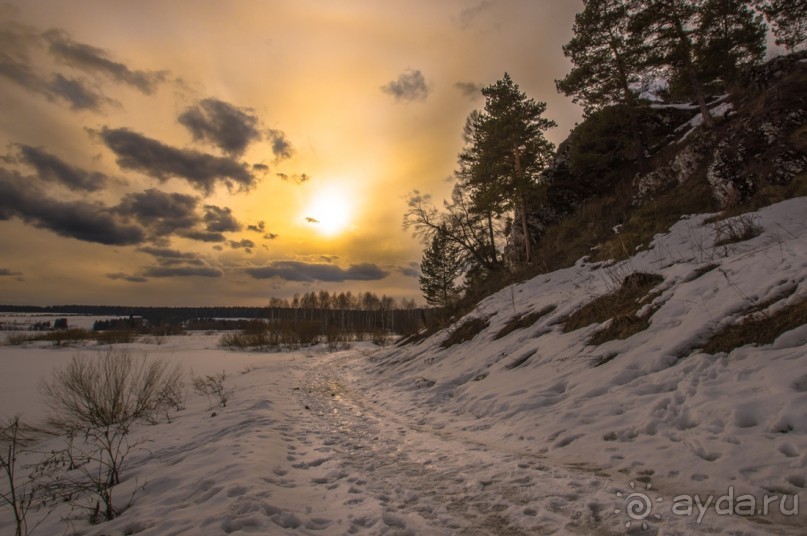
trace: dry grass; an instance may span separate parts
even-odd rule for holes
[[[707,353],[729,352],[747,344],[760,345],[770,344],[781,334],[807,323],[807,296],[799,301],[775,313],[757,315],[747,318],[739,324],[725,326],[711,337],[704,346],[702,350]]]
[[[620,287],[613,292],[599,297],[585,305],[570,316],[564,326],[564,332],[570,332],[586,326],[612,320],[608,327],[596,333],[589,343],[598,345],[609,340],[626,338],[645,329],[649,326],[649,318],[639,318],[637,314],[652,289],[663,281],[663,277],[657,274],[649,274],[637,272],[625,277]]]
[[[545,307],[537,311],[521,315],[517,315],[511,318],[505,326],[494,336],[494,340],[500,339],[512,332],[532,326],[537,320],[550,313],[556,309],[556,305],[553,304]]]
[[[716,223],[716,230],[717,236],[714,245],[716,247],[723,246],[748,240],[760,235],[762,231],[762,227],[758,224],[757,219],[753,216],[748,214],[744,214],[737,217],[721,221]]]
[[[477,334],[489,326],[489,318],[475,317],[467,320],[455,328],[446,339],[439,345],[445,349],[457,344],[472,340]]]

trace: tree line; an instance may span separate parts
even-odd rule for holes
[[[622,151],[630,161],[640,166],[650,155],[649,135],[640,119],[650,96],[667,101],[696,103],[705,128],[713,128],[717,120],[709,113],[709,96],[728,92],[744,69],[764,61],[769,27],[779,45],[790,51],[804,46],[807,29],[807,0],[584,0],[584,9],[575,16],[572,39],[561,48],[573,66],[567,75],[556,82],[557,90],[582,106],[585,120],[615,106],[628,118],[631,146]],[[572,201],[559,199],[545,173],[555,158],[555,146],[545,138],[545,132],[557,124],[544,116],[546,103],[533,100],[505,73],[502,79],[482,89],[484,109],[471,112],[462,131],[464,145],[454,174],[455,184],[449,199],[438,208],[428,194],[413,191],[402,224],[426,244],[421,263],[420,288],[429,306],[451,307],[463,293],[498,273],[533,263],[535,247],[546,224],[570,209],[560,204],[579,203],[600,185],[572,185]],[[598,177],[585,177],[583,181],[598,182]]]
[[[256,307],[234,306],[182,307],[142,307],[77,305],[55,306],[0,306],[0,310],[11,313],[72,314],[114,316],[119,318],[95,321],[93,330],[136,330],[146,328],[175,326],[190,329],[240,329],[251,319],[260,319],[269,323],[306,321],[321,323],[324,331],[332,327],[351,332],[366,331],[408,332],[423,323],[424,312],[413,299],[404,298],[397,300],[384,294],[380,295],[370,291],[353,293],[352,291],[330,292],[325,289],[296,294],[289,298],[270,297],[267,305]],[[67,327],[68,320],[58,327],[63,329]]]

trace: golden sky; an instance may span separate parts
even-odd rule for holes
[[[395,297],[419,297],[417,267],[423,247],[400,228],[408,193],[416,189],[440,199],[449,193],[466,116],[485,104],[478,90],[508,73],[528,96],[548,103],[547,116],[559,123],[547,136],[558,144],[581,116],[577,107],[555,91],[554,82],[570,69],[560,48],[570,38],[573,18],[583,2],[564,0],[272,0],[136,0],[24,0],[0,5],[0,304],[263,305],[270,296],[284,297],[314,289],[370,291]]]

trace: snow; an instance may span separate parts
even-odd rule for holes
[[[753,306],[768,301],[767,314],[807,296],[807,198],[796,198],[760,210],[754,217],[764,232],[749,241],[714,248],[716,231],[703,214],[683,218],[632,258],[619,263],[585,263],[534,278],[486,298],[468,317],[488,317],[491,324],[468,342],[442,349],[445,331],[414,345],[384,348],[361,342],[349,350],[330,353],[323,347],[283,353],[231,352],[217,347],[215,335],[167,336],[161,345],[134,343],[131,350],[178,361],[198,375],[226,369],[236,394],[226,408],[210,409],[206,399],[190,393],[187,406],[172,422],[138,428],[137,434],[150,440],[148,451],[138,452],[115,494],[123,499],[142,486],[120,518],[93,527],[79,518],[70,525],[80,534],[559,534],[804,534],[807,471],[807,325],[784,333],[768,346],[747,346],[713,356],[697,350],[715,329],[738,319]],[[664,279],[641,314],[650,315],[650,327],[628,338],[590,347],[586,342],[602,324],[563,333],[562,320],[597,296],[613,291],[624,276],[637,271],[660,274]],[[38,416],[35,388],[6,391],[15,385],[34,385],[50,368],[79,349],[0,346],[2,412]],[[750,516],[718,510],[738,498],[770,499],[769,511]],[[513,316],[556,306],[531,327],[494,339]],[[39,529],[44,535],[65,533],[66,504]],[[8,509],[0,511],[0,534],[12,531]],[[646,497],[652,509],[632,518],[637,499]],[[689,496],[704,508],[682,513],[681,501]],[[802,511],[792,512],[797,497]]]
[[[678,139],[676,143],[681,143],[689,137],[696,129],[702,125],[703,121],[703,115],[700,113],[687,122],[679,126],[676,130],[680,130],[687,129],[685,133]],[[709,110],[712,117],[723,117],[730,113],[733,109],[733,105],[728,102],[721,102],[721,103],[711,107]]]

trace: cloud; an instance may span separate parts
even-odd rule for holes
[[[293,282],[308,282],[319,281],[323,282],[368,281],[381,280],[390,274],[374,264],[367,263],[351,265],[347,270],[331,264],[313,263],[308,263],[296,261],[276,261],[267,266],[245,269],[247,273],[255,279],[264,279],[277,278]]]
[[[320,222],[319,220],[313,217],[305,217],[306,222],[314,224],[319,224]]]
[[[121,168],[138,171],[164,181],[172,177],[183,178],[196,188],[210,194],[219,180],[231,189],[233,181],[246,190],[253,187],[257,181],[245,164],[228,158],[214,156],[196,151],[175,148],[125,128],[111,129],[104,127],[99,134],[106,146],[116,154],[118,164]]]
[[[473,99],[481,96],[481,92],[482,86],[478,84],[471,82],[456,82],[453,86],[457,89],[465,96]]]
[[[282,181],[287,181],[291,180],[297,184],[301,184],[310,180],[310,176],[304,173],[302,174],[294,174],[290,175],[283,173],[278,173],[276,174]]]
[[[401,74],[398,79],[387,84],[381,87],[382,91],[392,96],[398,101],[406,101],[425,100],[429,94],[429,90],[424,77],[420,70],[412,70],[410,69]]]
[[[166,71],[154,71],[132,70],[124,64],[110,59],[108,53],[102,49],[86,44],[73,41],[66,31],[58,29],[54,29],[42,34],[49,45],[49,50],[52,55],[69,66],[80,69],[86,72],[98,73],[109,77],[118,82],[129,85],[148,95],[153,94],[158,85],[166,80]]]
[[[168,248],[161,248],[148,246],[138,248],[138,250],[158,258],[163,258],[183,260],[189,260],[198,258],[194,253],[180,251]]]
[[[57,73],[53,77],[48,87],[51,93],[69,102],[72,110],[91,110],[98,111],[103,103],[108,102],[106,98],[88,88],[79,80],[67,78],[61,74]]]
[[[243,239],[239,241],[230,241],[229,244],[231,248],[236,249],[245,249],[246,252],[251,253],[251,249],[255,247],[255,243],[251,240],[247,239]]]
[[[459,22],[462,29],[466,29],[473,24],[474,21],[484,14],[484,12],[491,8],[493,4],[490,0],[484,0],[472,6],[466,8],[461,11],[459,17]]]
[[[133,218],[159,236],[169,235],[177,231],[192,228],[200,222],[200,217],[196,212],[198,197],[177,193],[168,193],[152,188],[142,192],[128,193],[121,200],[115,211],[122,215]]]
[[[271,142],[272,149],[276,162],[290,158],[294,154],[294,150],[284,132],[275,129],[271,129],[266,132],[268,138]]]
[[[18,272],[3,268],[0,268],[0,277],[16,276],[20,276],[23,274],[20,272]]]
[[[240,108],[226,102],[212,98],[208,98],[201,101],[194,106],[189,108],[178,117],[178,121],[188,129],[196,140],[206,140],[230,155],[242,155],[250,144],[261,139],[261,134],[257,127],[259,122],[258,118],[250,108]]]
[[[252,231],[257,232],[264,232],[265,230],[265,222],[260,220],[257,224],[253,225],[248,225],[246,229]]]
[[[269,240],[274,240],[278,238],[279,236],[279,234],[275,233],[267,233],[265,234],[264,234],[263,238]]]
[[[35,29],[12,22],[5,22],[0,27],[0,76],[5,78],[27,89],[49,95],[48,84],[36,73],[31,69],[30,64],[29,50],[39,42],[40,38]]]
[[[227,240],[223,234],[215,232],[199,231],[192,230],[192,231],[183,232],[181,235],[186,238],[198,241],[215,243],[224,242]]]
[[[207,267],[192,267],[190,266],[176,267],[154,266],[156,267],[148,267],[143,270],[143,275],[147,277],[163,278],[174,277],[202,277],[215,278],[222,277],[223,273],[220,269]]]
[[[415,278],[419,277],[421,275],[420,271],[416,268],[412,267],[398,267],[398,271],[405,276]]]
[[[203,220],[206,225],[206,230],[210,232],[233,232],[240,231],[242,227],[240,223],[233,217],[231,209],[227,207],[220,207],[213,205],[204,205],[205,213]]]
[[[110,273],[106,274],[106,277],[113,280],[121,280],[129,282],[140,283],[146,282],[149,280],[144,277],[135,275],[131,275],[120,272],[116,273]]]
[[[145,231],[139,226],[126,224],[120,220],[116,212],[103,204],[80,201],[62,201],[49,198],[31,181],[19,175],[0,168],[0,220],[10,218],[15,216],[36,227],[49,230],[59,235],[80,240],[110,245],[128,245],[142,243],[145,238]]]
[[[40,178],[46,181],[56,182],[76,191],[96,191],[102,188],[107,182],[107,176],[102,173],[86,171],[68,164],[58,157],[47,152],[42,149],[20,144],[18,147],[22,160],[35,168]]]

